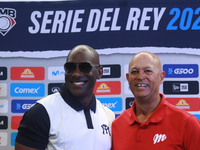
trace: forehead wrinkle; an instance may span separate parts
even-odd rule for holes
[[[153,68],[150,66],[146,66],[142,68],[142,70],[151,69]],[[138,69],[139,68],[134,66],[129,69],[133,70],[135,69],[138,70]]]

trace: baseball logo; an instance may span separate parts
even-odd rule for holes
[[[16,17],[16,10],[11,8],[0,8],[0,33],[4,36],[11,30],[16,23],[15,19]]]
[[[6,30],[11,26],[11,22],[9,18],[6,16],[0,16],[0,30]]]

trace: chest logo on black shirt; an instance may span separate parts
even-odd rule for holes
[[[107,134],[110,136],[111,136],[110,132],[110,128],[105,124],[103,124],[101,125],[103,132],[102,132],[104,135]]]
[[[153,143],[154,141],[153,145],[154,144],[164,141],[166,138],[167,140],[167,136],[164,134],[156,134],[153,138]]]

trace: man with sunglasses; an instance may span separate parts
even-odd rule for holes
[[[67,57],[67,61],[64,65],[65,73],[65,84],[62,85],[60,91],[54,94],[48,96],[40,100],[30,109],[25,113],[18,129],[15,145],[15,150],[45,150],[43,149],[52,150],[111,150],[111,125],[115,117],[114,113],[112,111],[105,107],[98,101],[93,93],[94,87],[97,79],[100,79],[103,73],[103,67],[99,65],[99,55],[94,49],[86,45],[79,45],[72,49]]]

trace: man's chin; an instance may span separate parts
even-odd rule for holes
[[[145,93],[136,93],[135,92],[134,97],[139,99],[143,99],[147,98],[149,94]]]
[[[76,91],[71,91],[72,95],[75,97],[80,98],[78,97],[83,97],[84,96],[84,92]]]

